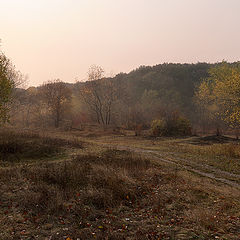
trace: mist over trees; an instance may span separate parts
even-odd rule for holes
[[[128,73],[121,73],[113,77],[106,77],[104,70],[99,66],[93,66],[89,69],[87,82],[78,82],[74,84],[69,84],[56,80],[50,81],[37,88],[32,87],[26,90],[19,89],[15,97],[15,109],[12,105],[12,123],[29,127],[60,127],[79,128],[84,124],[95,124],[135,130],[149,129],[158,122],[164,123],[174,129],[173,123],[186,128],[178,131],[184,133],[189,132],[190,126],[198,131],[207,132],[211,130],[220,132],[221,129],[237,129],[239,124],[239,81],[240,72],[239,63],[229,63],[223,62],[214,64],[203,63],[191,64],[162,64],[154,66],[142,66]],[[169,127],[168,132],[172,132]]]

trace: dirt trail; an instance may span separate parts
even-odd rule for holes
[[[166,153],[162,153],[157,150],[151,150],[137,147],[121,145],[108,144],[104,143],[95,142],[91,144],[95,144],[106,148],[111,148],[121,150],[125,150],[137,153],[140,153],[157,161],[159,161],[174,165],[178,168],[186,170],[197,174],[201,176],[209,178],[236,188],[240,190],[240,174],[236,174],[221,170],[213,167],[206,164],[201,164],[194,162],[190,160],[184,159],[174,156],[173,152]],[[32,166],[42,164],[51,163],[55,163],[71,161],[72,157],[67,158],[51,160],[42,162],[27,163],[23,164],[19,164],[19,166]],[[0,167],[0,169],[9,169],[13,168],[11,165],[7,167]],[[17,167],[18,165],[13,166]]]
[[[235,174],[217,169],[211,166],[204,164],[200,164],[190,161],[176,157],[174,157],[174,160],[168,158],[170,157],[165,154],[161,154],[159,151],[155,150],[149,150],[141,148],[125,146],[124,145],[120,145],[100,144],[105,147],[112,148],[120,150],[126,150],[147,155],[148,158],[150,154],[151,156],[155,160],[165,162],[176,166],[182,169],[192,172],[196,173],[201,176],[206,177],[231,186],[240,190],[240,178],[240,174]]]

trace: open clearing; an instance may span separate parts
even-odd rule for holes
[[[1,212],[0,239],[176,239],[240,239],[240,187],[238,142],[228,142],[232,139],[208,139],[194,137],[182,139],[176,139],[170,138],[158,139],[110,134],[95,133],[87,136],[84,132],[75,132],[66,133],[54,132],[44,136],[36,133],[13,133],[8,136],[1,133],[1,175],[0,200]],[[221,153],[223,147],[225,155]]]

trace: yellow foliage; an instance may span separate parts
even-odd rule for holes
[[[224,121],[233,127],[240,123],[240,65],[231,65],[224,62],[222,64],[217,66],[209,70],[210,77],[202,82],[196,94],[198,104],[206,108],[210,111],[215,115],[219,115]]]

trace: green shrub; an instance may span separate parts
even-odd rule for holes
[[[175,117],[167,119],[166,124],[166,135],[169,136],[184,136],[191,135],[191,128],[190,121],[184,117],[178,116],[176,117]]]
[[[191,135],[191,125],[189,120],[177,114],[171,114],[171,115],[163,119],[159,119],[155,120],[152,121],[151,128],[153,136],[157,137],[158,136],[186,136]]]

